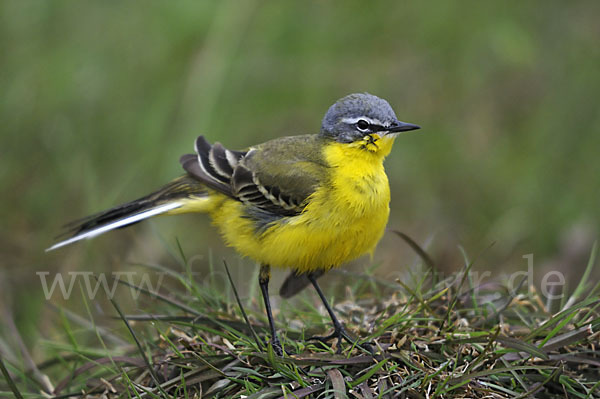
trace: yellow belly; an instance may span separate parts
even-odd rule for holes
[[[227,244],[233,247],[241,254],[249,257],[260,263],[278,267],[292,268],[303,272],[335,267],[368,253],[372,253],[383,234],[388,220],[390,195],[388,180],[383,167],[382,160],[369,154],[364,158],[354,156],[350,162],[344,162],[345,153],[338,153],[334,147],[330,156],[332,164],[339,163],[332,170],[331,181],[319,188],[311,197],[304,211],[297,216],[285,217],[273,223],[262,232],[258,232],[254,221],[247,217],[244,204],[219,194],[215,194],[211,215],[213,222],[219,229]]]

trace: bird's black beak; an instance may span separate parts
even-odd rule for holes
[[[403,132],[420,129],[421,127],[415,124],[407,123],[399,121],[397,121],[391,125],[387,130],[388,133],[396,133]]]

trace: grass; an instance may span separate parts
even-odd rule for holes
[[[389,283],[367,273],[346,289],[346,301],[336,303],[335,308],[351,332],[360,338],[356,343],[371,342],[375,346],[374,355],[355,345],[344,345],[341,354],[336,354],[336,347],[308,341],[306,337],[329,329],[327,314],[303,293],[299,304],[291,309],[284,307],[278,316],[280,332],[286,355],[280,359],[263,340],[267,330],[259,300],[252,294],[247,302],[240,298],[225,264],[231,286],[226,290],[210,279],[202,283],[189,278],[189,270],[168,273],[176,287],[165,292],[154,292],[139,286],[140,292],[150,301],[151,312],[126,315],[117,300],[112,299],[112,319],[126,327],[123,335],[98,325],[90,310],[93,304],[85,302],[90,320],[62,311],[63,324],[69,344],[57,347],[57,357],[26,370],[0,357],[0,366],[7,384],[0,385],[0,397],[35,398],[53,397],[120,398],[303,398],[308,397],[331,398],[476,398],[553,397],[600,398],[600,351],[597,344],[600,325],[598,286],[592,287],[583,279],[569,298],[560,303],[545,302],[536,290],[521,284],[513,291],[495,282],[473,286],[469,277],[470,262],[459,274],[446,277],[438,275],[433,270],[407,272],[406,280]],[[96,344],[80,342],[81,336],[92,330]],[[584,278],[593,267],[597,251],[594,247]],[[130,283],[121,281],[122,288],[132,288]],[[339,272],[341,280],[349,280],[346,274]],[[558,305],[560,310],[553,313],[549,310]]]

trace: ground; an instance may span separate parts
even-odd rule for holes
[[[443,278],[426,266],[407,274],[407,280],[383,281],[370,274],[353,276],[337,271],[340,282],[355,282],[345,287],[344,301],[335,303],[335,309],[351,334],[357,337],[357,345],[343,344],[340,353],[336,353],[336,341],[326,345],[307,339],[313,334],[326,332],[329,327],[328,316],[309,293],[303,293],[293,306],[282,306],[276,317],[286,355],[279,358],[268,344],[267,328],[258,296],[241,301],[232,280],[228,290],[218,289],[210,282],[196,283],[173,271],[170,275],[187,289],[161,293],[142,290],[142,295],[152,299],[152,311],[124,315],[117,300],[112,299],[114,321],[122,325],[124,334],[119,335],[91,321],[91,325],[79,320],[83,330],[94,333],[97,345],[84,346],[78,343],[79,328],[67,327],[71,345],[60,349],[56,357],[27,370],[20,370],[9,361],[1,362],[7,384],[0,389],[5,397],[15,397],[156,398],[166,397],[185,398],[213,397],[218,398],[469,398],[562,397],[600,398],[600,354],[597,331],[600,327],[598,285],[590,288],[584,276],[574,292],[557,302],[547,301],[532,288],[520,285],[511,291],[495,281],[476,286],[470,281],[470,263],[460,273]],[[595,263],[593,253],[587,270]]]

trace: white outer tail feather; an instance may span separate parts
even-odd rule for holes
[[[60,242],[44,250],[48,252],[84,239],[89,239],[109,231],[115,229],[158,215],[183,206],[183,204],[179,202],[173,202],[156,207],[150,209],[98,227],[89,231],[79,234],[66,240]]]

